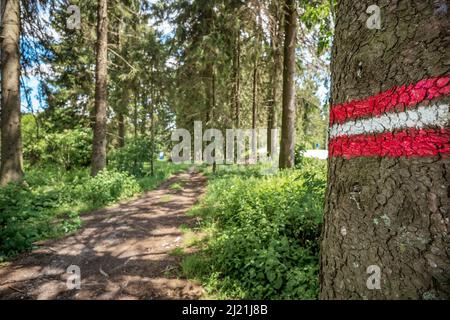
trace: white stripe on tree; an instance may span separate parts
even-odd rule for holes
[[[434,105],[430,106],[421,106],[416,109],[398,113],[392,112],[377,117],[353,120],[348,121],[342,124],[336,124],[331,127],[330,132],[330,137],[333,138],[345,135],[353,135],[373,133],[380,133],[392,131],[397,129],[416,128],[424,128],[429,126],[438,127],[445,127],[449,125],[450,116],[449,105]]]

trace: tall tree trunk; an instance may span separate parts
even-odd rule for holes
[[[256,129],[257,117],[257,107],[258,101],[257,97],[258,93],[258,72],[257,61],[254,62],[253,75],[252,96],[252,129]]]
[[[260,50],[261,42],[261,35],[260,30],[258,25],[260,17],[260,8],[258,5],[256,9],[256,14],[254,22],[254,35],[255,39],[254,48],[253,74],[252,93],[252,129],[256,129],[257,121],[258,89],[258,67]],[[254,137],[253,141],[255,142],[256,140]]]
[[[211,86],[212,96],[212,116],[214,116],[214,111],[216,107],[216,78],[215,67],[213,63],[212,70],[212,82]]]
[[[121,97],[119,101],[119,105],[117,109],[118,133],[118,147],[122,149],[125,145],[126,126],[125,119],[125,114],[127,110],[129,97],[129,90],[125,80],[124,82],[121,83]],[[124,56],[126,55],[126,50],[123,50],[123,41],[122,36],[125,29],[125,22],[121,19],[117,26],[118,26],[117,30],[118,36],[118,49],[121,55]]]
[[[95,120],[93,144],[93,151],[91,169],[91,175],[95,176],[106,167],[107,125],[107,34],[108,28],[107,5],[107,0],[98,0],[97,33],[97,47],[96,70],[95,103]]]
[[[121,148],[125,146],[126,124],[125,114],[128,107],[129,99],[129,89],[124,83],[122,86],[122,95],[120,100],[120,104],[118,110],[118,137],[119,147]]]
[[[134,136],[134,140],[136,143],[138,136],[138,104],[140,92],[140,86],[138,81],[135,82],[134,93],[134,107],[133,118]],[[138,165],[139,160],[137,154],[134,155],[133,166],[136,171],[138,167]]]
[[[213,63],[212,76],[212,89],[211,87],[212,93],[212,100],[211,115],[214,120],[214,113],[216,106],[216,80],[214,64]],[[212,167],[212,172],[215,173],[216,173],[217,168],[217,164],[216,161],[214,161]],[[215,149],[212,154],[215,158],[216,154]]]
[[[213,112],[215,101],[215,82],[214,67],[214,63],[208,62],[203,72],[203,80],[205,96],[205,122],[207,126],[212,125],[213,116]]]
[[[21,135],[20,104],[20,52],[19,48],[20,26],[20,0],[1,0],[1,8],[3,12],[2,21],[1,44],[2,66],[1,75],[2,79],[1,114],[1,154],[0,185],[3,186],[11,182],[21,182],[23,178],[22,142]]]
[[[141,107],[142,109],[140,113],[141,116],[140,133],[141,136],[144,137],[146,136],[147,128],[147,121],[148,109],[147,92],[144,87],[143,89],[142,87],[141,102]]]
[[[253,155],[257,155],[257,135],[256,131],[257,123],[257,107],[258,101],[257,97],[258,93],[258,65],[257,67],[258,61],[257,54],[255,54],[255,58],[253,72],[253,78],[252,99],[252,141],[251,150]]]
[[[382,1],[381,30],[366,28],[366,20],[355,21],[354,16],[364,16],[367,8],[373,4],[373,0],[338,1],[335,40],[332,52],[332,106],[330,115],[329,170],[321,248],[320,297],[326,299],[450,299],[449,221],[450,215],[450,129],[449,104],[450,81],[450,21],[448,11],[434,6],[435,1]]]
[[[270,87],[268,103],[267,120],[267,138],[268,154],[272,156],[272,130],[276,129],[278,120],[277,117],[277,113],[279,102],[280,77],[282,68],[282,37],[283,18],[282,17],[283,12],[279,3],[279,0],[274,0],[271,7],[272,15],[270,28],[271,40],[272,70],[271,69]]]
[[[204,73],[205,94],[206,100],[206,120],[205,122],[207,127],[214,127],[214,113],[216,97],[215,96],[215,70],[214,63],[207,63]],[[215,162],[212,166],[213,172],[215,172],[216,168]]]
[[[138,110],[139,96],[140,92],[139,85],[140,84],[136,83],[134,95],[134,108],[133,117],[134,135],[134,136],[135,141],[138,137]]]
[[[155,118],[154,120],[155,114],[155,87],[154,80],[155,82],[155,77],[153,77],[151,85],[151,109],[150,113],[151,119],[151,156],[150,160],[151,168],[151,176],[154,176],[154,168],[155,148]]]
[[[241,54],[240,41],[240,31],[239,28],[236,32],[236,38],[233,63],[233,78],[234,80],[233,89],[234,117],[235,127],[239,129],[240,121],[240,72],[241,74],[240,67]]]
[[[285,31],[284,54],[283,83],[282,132],[279,165],[280,169],[289,168],[294,167],[295,133],[295,83],[294,78],[296,65],[295,62],[295,56],[297,29],[297,15],[296,0],[285,0]]]
[[[123,112],[119,112],[118,115],[118,136],[119,148],[123,148],[125,145],[125,129],[126,131],[125,122],[125,118]]]

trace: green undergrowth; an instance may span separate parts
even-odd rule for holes
[[[246,168],[242,166],[222,167],[213,175],[208,168],[203,170],[210,176],[206,195],[200,204],[191,210],[189,214],[201,218],[201,230],[208,235],[198,248],[197,253],[186,256],[181,264],[185,276],[200,281],[210,295],[225,299],[316,299],[318,294],[318,271],[319,239],[322,221],[323,200],[326,181],[326,162],[316,160],[304,159],[297,169],[270,174],[267,169],[256,166]]]

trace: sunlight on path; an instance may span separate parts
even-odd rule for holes
[[[83,215],[84,227],[75,234],[64,238],[48,241],[32,252],[21,256],[5,266],[0,267],[0,299],[198,299],[202,294],[202,289],[199,285],[183,279],[178,279],[171,270],[177,269],[181,258],[170,253],[176,248],[181,246],[184,236],[180,229],[181,224],[191,226],[196,222],[185,214],[196,202],[204,191],[205,179],[200,173],[189,170],[188,172],[177,174],[164,183],[156,190],[148,192],[138,199],[124,204]],[[80,266],[81,275],[81,290],[68,290],[66,284],[69,274],[65,270],[72,265]]]

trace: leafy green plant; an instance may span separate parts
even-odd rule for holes
[[[225,173],[219,173],[213,177],[202,205],[206,210],[195,210],[204,220],[205,227],[213,228],[213,233],[206,247],[201,253],[186,260],[183,268],[186,274],[201,279],[205,287],[225,298],[266,299],[314,299],[318,295],[318,244],[322,220],[322,206],[325,187],[325,163],[318,161],[305,161],[301,170],[284,171],[272,176],[251,175],[247,177],[234,174],[229,170]],[[197,264],[205,264],[201,266],[196,266],[196,270],[204,270],[201,275],[190,267]],[[201,256],[198,261],[191,261]]]
[[[141,191],[141,187],[135,178],[126,173],[113,170],[102,170],[96,177],[87,179],[85,182],[77,187],[80,198],[90,203],[95,207],[106,205],[118,200],[121,200],[132,196]]]
[[[155,175],[137,178],[125,173],[112,169],[103,171],[94,178],[90,177],[88,169],[75,169],[67,170],[58,166],[34,167],[26,167],[25,185],[12,184],[0,189],[0,261],[10,258],[22,252],[32,249],[35,242],[73,232],[81,226],[80,213],[92,210],[132,196],[144,190],[151,190],[174,173],[187,167],[164,162],[157,162],[155,168]]]
[[[147,139],[141,138],[130,140],[124,147],[112,151],[109,156],[109,167],[119,171],[126,172],[132,175],[139,176],[145,175],[144,164],[150,160],[151,154],[151,147],[150,143]]]
[[[88,129],[75,129],[71,130],[65,130],[64,132],[55,134],[48,135],[47,140],[47,151],[46,156],[49,156],[53,162],[62,166],[67,170],[76,167],[85,167],[89,166],[91,160],[92,132]]]
[[[33,188],[12,184],[0,189],[0,210],[2,213],[0,216],[0,261],[9,256],[13,256],[21,252],[31,249],[34,242],[47,238],[70,232],[78,228],[82,224],[77,213],[69,210],[63,206],[64,198],[61,193],[62,189],[58,190],[54,189]]]
[[[77,167],[86,167],[90,164],[91,156],[92,134],[89,129],[77,129],[65,130],[62,132],[45,134],[42,138],[32,140],[26,137],[24,138],[30,142],[24,145],[24,155],[25,159],[30,161],[31,165],[38,163],[42,166],[57,165],[62,167],[67,170],[70,170]]]

